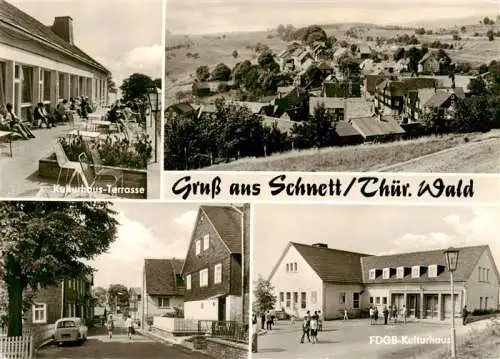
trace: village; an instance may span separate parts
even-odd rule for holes
[[[23,210],[41,223],[52,219],[43,219],[45,209],[55,216],[57,211],[71,208],[75,211],[100,211],[106,209],[106,215],[91,222],[78,239],[71,234],[55,247],[46,247],[43,254],[36,255],[37,248],[43,245],[43,239],[24,233],[20,242],[32,243],[17,251],[9,249],[9,244],[19,241],[9,236],[1,241],[3,273],[0,283],[0,313],[2,324],[0,335],[0,352],[7,357],[35,358],[108,358],[111,354],[124,358],[151,358],[166,357],[208,359],[222,356],[238,359],[247,358],[249,338],[249,305],[250,237],[249,206],[211,205],[177,207],[165,204],[139,205],[102,204],[85,202],[75,206],[70,202],[60,202],[53,206],[48,202],[30,202]],[[153,220],[142,220],[137,211],[153,210],[167,215],[165,223],[177,223],[181,219],[189,217],[180,233],[184,236],[177,245],[164,239],[153,239],[146,228]],[[16,263],[31,260],[41,264],[37,267],[27,266],[21,276],[39,275],[35,282],[22,284],[23,307],[14,307],[11,274],[13,262],[7,258],[14,252],[19,258]],[[140,234],[149,238],[151,249],[156,244],[162,248],[182,248],[173,253],[145,249],[144,238],[135,244],[126,244],[129,239]],[[1,219],[12,224],[12,209],[22,206],[22,201],[10,204],[0,203]],[[135,246],[139,252],[154,254],[145,258],[124,258],[117,254],[130,245]],[[91,264],[84,264],[77,254],[63,256],[71,247],[78,248],[78,253],[96,257]],[[108,227],[108,233],[92,238],[91,230]],[[121,277],[108,271],[112,266],[121,269]],[[54,270],[53,276],[43,276],[41,270]],[[53,253],[53,264],[44,260],[49,253]],[[178,213],[178,217],[168,217],[168,213]],[[108,286],[104,278],[109,278]]]
[[[454,54],[468,41],[473,41],[480,36],[489,36],[494,47],[496,30],[493,20],[486,19],[487,34],[471,33],[466,27],[435,30],[398,28],[393,29],[394,37],[377,37],[366,35],[368,26],[350,26],[342,38],[328,35],[322,26],[314,25],[298,29],[282,25],[275,31],[285,45],[277,51],[262,43],[257,43],[253,48],[252,60],[237,58],[233,69],[221,62],[213,67],[199,66],[191,77],[193,82],[191,91],[177,91],[175,100],[170,99],[166,109],[166,146],[165,169],[199,168],[244,157],[260,157],[296,149],[380,143],[444,133],[486,132],[497,126],[492,112],[485,108],[483,112],[475,113],[480,96],[491,106],[487,93],[498,82],[498,63],[492,58],[484,63],[453,60]],[[223,120],[219,109],[222,104],[233,111],[232,118],[242,116],[253,117],[247,127],[257,126],[259,120],[262,128],[254,130],[262,135],[250,134],[241,129],[240,139],[231,138],[238,130],[229,126],[216,132],[228,136],[225,142],[235,142],[219,149],[211,136],[208,124]],[[194,118],[201,129],[190,123],[192,135],[183,144],[182,139],[169,144],[169,132],[183,138],[176,126],[169,127],[168,121],[179,116]],[[241,117],[233,127],[243,126]]]

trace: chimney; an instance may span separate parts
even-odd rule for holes
[[[324,243],[316,243],[312,245],[313,247],[324,248],[328,248],[328,244]]]
[[[71,45],[74,45],[73,28],[73,19],[69,16],[62,16],[60,17],[55,17],[54,22],[51,28],[53,32],[64,40]]]

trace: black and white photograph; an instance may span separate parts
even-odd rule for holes
[[[500,83],[500,20],[498,0],[427,0],[404,2],[393,0],[258,1],[224,0],[215,1],[169,0],[166,5],[164,170],[170,171],[198,170],[223,171],[377,172],[458,173],[499,173]]]
[[[204,359],[217,358],[242,359],[248,357],[249,341],[250,206],[246,205],[147,203],[140,201],[95,202],[87,201],[0,202],[0,217],[2,235],[0,241],[0,313],[1,319],[0,358],[155,358]]]
[[[370,359],[402,358],[429,359],[462,358],[498,358],[500,327],[499,312],[500,277],[499,273],[500,247],[498,240],[498,222],[500,207],[365,205],[277,204],[256,204],[253,208],[254,227],[252,245],[252,358],[283,359],[365,358]]]
[[[0,0],[0,198],[118,198],[141,199],[160,197],[161,117],[163,45],[162,34],[163,6],[162,0],[91,1],[79,0]]]

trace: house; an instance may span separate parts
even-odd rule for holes
[[[108,102],[108,79],[111,75],[110,71],[79,48],[74,40],[73,18],[66,16],[61,16],[54,19],[52,26],[46,26],[36,19],[4,0],[0,0],[0,77],[3,89],[0,93],[0,104],[13,103],[14,112],[24,119],[32,121],[32,109],[39,102],[43,102],[48,110],[54,109],[63,99],[80,96],[87,96],[96,106],[105,106]]]
[[[36,326],[40,326],[54,323],[59,319],[65,317],[80,317],[88,326],[93,322],[94,306],[92,293],[93,275],[88,275],[60,281],[57,285],[50,286],[45,288],[40,288],[36,291],[28,294],[33,294],[32,303],[31,307],[24,313],[24,318],[27,324],[32,324]]]
[[[418,63],[418,73],[433,74],[438,74],[440,70],[440,63],[438,59],[437,52],[433,51],[428,51],[422,58]]]
[[[323,105],[327,111],[335,117],[337,121],[347,120],[348,121],[352,118],[371,116],[374,114],[373,104],[363,98],[361,98],[319,97],[311,97],[309,100],[309,115],[313,117],[315,109],[318,105]]]
[[[287,134],[290,135],[294,124],[298,123],[297,122],[285,119],[272,117],[270,116],[262,116],[263,125],[269,127],[276,125],[278,129],[282,132]]]
[[[141,320],[142,316],[142,288],[136,287],[134,287],[129,289],[129,306],[128,310],[129,314],[133,320],[137,319]]]
[[[273,106],[268,103],[257,102],[241,101],[233,101],[232,103],[235,105],[248,108],[253,114],[266,114],[271,112],[272,111],[272,107]]]
[[[447,89],[427,88],[415,90],[409,91],[405,97],[405,103],[403,112],[403,116],[407,119],[406,123],[413,123],[420,122],[422,116],[427,110],[434,109],[440,109],[443,111],[449,110],[456,101],[465,99],[465,94],[462,88]]]
[[[320,310],[325,319],[333,319],[341,317],[345,308],[353,315],[362,315],[372,306],[377,306],[380,313],[385,306],[400,309],[405,306],[410,317],[443,320],[451,317],[450,274],[446,267],[446,260],[442,249],[380,256],[330,249],[326,244],[317,244],[309,245],[289,242],[270,274],[269,279],[277,297],[276,309],[282,309],[292,315],[303,317],[307,310]],[[476,309],[497,309],[499,300],[500,277],[489,247],[485,245],[459,248],[457,268],[454,273],[455,291],[455,313],[459,317],[465,304],[471,312]]]
[[[336,137],[335,143],[340,146],[351,145],[355,145],[363,143],[364,139],[362,135],[347,121],[339,120],[341,121],[336,122],[335,127],[335,131]]]
[[[203,116],[211,116],[215,113],[217,112],[217,106],[214,104],[203,104],[198,108],[197,117],[197,118],[201,118]]]
[[[386,79],[384,80],[376,86],[375,97],[375,101],[376,107],[382,109],[386,108],[396,114],[401,114],[403,110],[404,101],[404,97],[406,93],[406,88],[404,83],[400,81],[395,81]]]
[[[337,79],[332,75],[330,75],[323,81],[322,88],[322,93],[324,97],[361,97],[361,80],[353,78],[341,80]]]
[[[154,316],[160,316],[177,311],[183,311],[185,286],[181,271],[184,260],[180,259],[171,258],[173,259],[144,259],[142,291],[141,295],[142,307],[142,314],[141,323],[146,324]]]
[[[211,89],[210,85],[206,82],[195,81],[192,86],[192,94],[197,97],[206,97],[211,95]]]
[[[336,64],[339,64],[342,59],[351,55],[349,49],[340,47],[335,51],[333,55],[333,59]]]
[[[394,69],[396,73],[401,73],[410,71],[409,70],[409,68],[410,62],[408,58],[400,58],[396,63]]]
[[[169,106],[165,109],[165,113],[166,117],[171,116],[178,116],[185,117],[196,116],[196,111],[194,107],[190,104],[188,103],[180,103],[176,104],[173,104]]]
[[[272,113],[272,117],[281,118],[285,114],[287,115],[283,118],[295,121],[299,121],[303,120],[307,118],[308,110],[308,101],[309,95],[307,91],[296,85],[293,90],[288,93],[284,96],[280,98],[275,99],[272,103],[274,107]]]
[[[366,59],[370,58],[371,54],[372,54],[372,50],[370,46],[366,44],[359,44],[358,47],[358,54],[361,59]]]
[[[186,285],[184,309],[184,317],[188,319],[224,321],[246,321],[248,314],[248,301],[249,285],[248,281],[249,257],[248,208],[231,206],[201,206],[199,210],[182,270]]]
[[[362,117],[353,117],[349,118],[349,122],[363,137],[365,141],[380,142],[398,140],[396,139],[402,138],[405,133],[404,129],[399,125],[396,116],[379,114],[375,115]]]

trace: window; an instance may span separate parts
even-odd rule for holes
[[[383,271],[383,278],[385,279],[389,279],[390,277],[390,268],[384,268]]]
[[[345,305],[346,301],[346,293],[344,292],[340,292],[339,295],[339,304]]]
[[[201,240],[196,240],[196,255],[199,255],[201,252]]]
[[[284,302],[284,292],[280,292],[280,302]]]
[[[437,277],[438,273],[437,272],[437,265],[430,265],[429,267],[428,276],[432,278],[435,277]]]
[[[169,307],[169,298],[167,297],[158,297],[158,306],[161,308]]]
[[[335,119],[338,121],[343,121],[344,119],[344,109],[342,108],[335,108]]]
[[[186,288],[187,290],[191,290],[191,274],[188,274],[186,277]]]
[[[380,297],[376,297],[376,304],[379,305],[380,303]]]
[[[412,278],[416,278],[420,277],[420,266],[414,266],[413,265],[411,274]]]
[[[483,308],[483,297],[480,297],[480,310],[484,309]]]
[[[400,278],[404,278],[404,267],[398,267],[397,270],[396,274],[397,278],[402,279]]]
[[[375,279],[376,277],[376,269],[370,269],[369,274],[369,279]]]
[[[358,293],[353,293],[353,308],[355,309],[359,309],[359,298],[360,294]]]
[[[383,297],[382,300],[382,304],[387,304],[387,297]]]
[[[51,93],[51,72],[49,71],[43,71],[43,97],[43,101],[50,101]]]
[[[214,272],[214,283],[217,284],[222,282],[222,264],[218,263],[220,264],[215,265]]]
[[[293,295],[293,303],[294,307],[297,305],[299,300],[298,299],[298,292],[294,292]]]
[[[491,270],[487,269],[486,270],[486,281],[489,282],[489,271]]]
[[[209,234],[206,234],[203,238],[203,250],[207,250],[209,248],[210,244],[210,238]]]
[[[25,66],[23,66],[22,69],[22,91],[21,102],[24,103],[32,103],[33,85],[33,68]]]
[[[291,271],[289,269],[289,265],[287,262],[286,267],[286,272],[287,272]]]
[[[481,272],[482,268],[480,266],[478,269],[478,281],[481,282],[482,280],[482,276],[481,278],[482,270]]]
[[[291,294],[290,292],[286,292],[286,307],[289,308],[291,307]]]
[[[301,308],[304,309],[307,307],[307,301],[306,292],[302,292],[301,295]]]
[[[316,304],[317,302],[317,293],[316,291],[312,291],[311,294],[311,304]]]
[[[200,277],[200,287],[203,287],[208,285],[208,269],[203,269],[202,271],[201,269],[199,273]]]
[[[46,317],[47,311],[46,304],[44,303],[36,303],[32,305],[33,319],[33,323],[46,323],[47,318]]]
[[[294,268],[294,272],[297,272],[297,263],[296,262],[293,264]]]
[[[484,297],[484,309],[487,310],[488,308],[488,297]]]
[[[59,86],[58,93],[58,97],[59,99],[63,99],[64,97],[64,91],[65,87],[64,80],[64,74],[60,73],[58,75],[58,82]]]
[[[371,305],[372,304],[374,303],[374,297],[370,297],[369,301]]]

